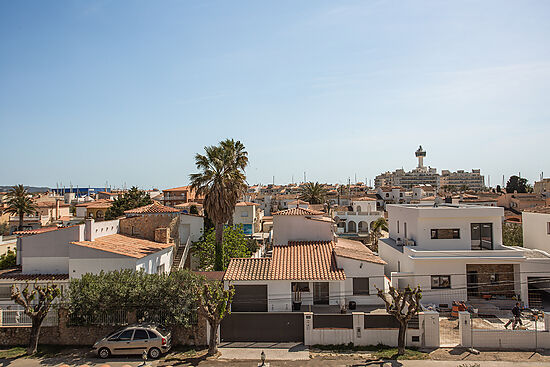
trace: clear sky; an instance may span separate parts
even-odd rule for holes
[[[119,1],[35,1],[0,1],[0,139],[3,155],[0,171],[0,185],[17,184],[55,186],[57,182],[83,186],[121,185],[163,188],[187,184],[189,173],[194,172],[194,154],[228,136],[243,141],[250,155],[249,183],[284,183],[304,178],[326,182],[372,179],[382,171],[416,167],[414,152],[420,143],[427,151],[425,163],[439,169],[481,169],[493,186],[518,171],[532,182],[543,170],[550,177],[550,1],[346,1]]]

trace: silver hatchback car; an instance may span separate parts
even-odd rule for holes
[[[101,358],[105,359],[112,355],[135,354],[139,355],[146,351],[150,359],[155,359],[159,358],[161,354],[167,352],[171,347],[171,332],[160,326],[151,324],[141,324],[139,325],[133,325],[126,327],[108,335],[95,343],[92,350]]]

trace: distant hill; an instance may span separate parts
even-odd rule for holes
[[[48,187],[39,187],[25,186],[25,187],[30,193],[45,192],[50,190],[50,188]],[[0,192],[4,192],[9,190],[14,186],[0,186]]]

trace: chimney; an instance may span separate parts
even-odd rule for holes
[[[84,240],[87,241],[93,241],[95,238],[95,233],[93,233],[93,229],[94,219],[92,218],[87,218],[85,219],[84,230]]]
[[[168,228],[156,228],[154,234],[154,238],[155,242],[162,243],[169,243],[170,241],[170,229]]]

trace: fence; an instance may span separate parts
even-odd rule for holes
[[[392,315],[382,314],[372,314],[360,312],[355,312],[350,315],[322,315],[305,312],[304,316],[305,326],[305,335],[304,339],[306,345],[333,345],[353,343],[355,345],[373,345],[382,344],[392,346],[397,346],[399,324]],[[407,330],[406,341],[407,346],[426,347],[439,347],[439,316],[437,312],[427,311],[419,314],[418,321],[414,320]]]
[[[459,312],[459,324],[460,342],[461,346],[479,349],[484,349],[503,350],[507,349],[514,350],[527,350],[546,349],[550,348],[550,313],[544,313],[543,320],[523,320],[523,326],[515,330],[504,328],[508,319],[492,318],[493,319],[473,317],[467,312]]]
[[[129,324],[129,320],[128,311],[122,309],[117,311],[97,313],[90,315],[70,315],[69,320],[69,325],[91,325],[100,326],[113,325],[111,326],[125,325]]]
[[[6,310],[2,309],[0,313],[0,327],[28,327],[32,326],[32,319],[21,309],[10,310]],[[58,316],[57,310],[51,310],[46,316],[41,326],[57,326],[59,321]]]

